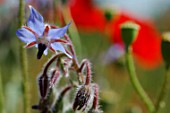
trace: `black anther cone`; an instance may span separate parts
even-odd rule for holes
[[[38,48],[37,59],[40,59],[42,56],[45,49],[47,48],[45,44],[40,43],[39,45],[38,43]]]

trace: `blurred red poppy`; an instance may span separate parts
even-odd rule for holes
[[[133,53],[138,63],[143,67],[149,68],[153,68],[159,66],[162,60],[161,53],[160,49],[161,37],[155,26],[153,25],[151,21],[138,19],[127,13],[123,12],[124,13],[119,13],[113,16],[114,18],[106,24],[106,19],[104,15],[104,11],[103,11],[94,5],[93,0],[71,0],[70,4],[69,5],[73,19],[78,27],[79,29],[88,30],[92,30],[101,31],[99,32],[105,33],[105,29],[107,29],[110,31],[109,33],[114,44],[118,43],[119,45],[120,43],[123,47],[123,44],[120,32],[120,25],[125,22],[128,21],[133,21],[140,25],[141,29],[140,28],[139,34],[136,41],[132,44],[133,49]]]
[[[97,8],[93,2],[95,1],[93,0],[70,0],[69,6],[71,11],[71,14],[75,23],[79,29],[96,31],[103,31],[105,27],[105,18],[103,14],[102,9],[101,11],[98,7]]]
[[[120,31],[120,25],[125,22],[128,21],[133,21],[140,25],[140,29],[139,33],[137,37],[137,40],[132,44],[133,52],[134,55],[137,61],[142,67],[151,68],[157,67],[161,62],[162,60],[160,47],[161,41],[161,37],[159,33],[156,29],[156,28],[152,23],[151,21],[145,20],[141,20],[137,19],[134,17],[126,13],[118,13],[114,18],[112,22],[111,28],[111,39],[113,42],[114,43],[118,43],[123,45],[122,39]]]
[[[5,1],[4,0],[0,0],[0,5],[3,5]]]

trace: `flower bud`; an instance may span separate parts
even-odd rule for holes
[[[163,34],[162,39],[161,46],[162,56],[165,62],[165,63],[170,64],[170,51],[169,53],[170,49],[170,32],[167,32]]]
[[[140,26],[137,24],[133,22],[129,21],[126,22],[121,25],[121,33],[123,41],[124,41],[125,47],[128,47],[135,41],[139,31]]]
[[[58,81],[59,81],[60,77],[60,70],[58,69],[56,69],[52,71],[52,76],[51,77],[50,84],[49,88],[53,88]]]
[[[104,13],[104,15],[107,21],[111,21],[113,17],[113,11],[108,9],[106,9]]]
[[[83,112],[85,110],[90,99],[91,94],[91,90],[89,85],[84,85],[80,87],[77,92],[75,100],[73,104],[73,108],[74,112],[76,110],[81,110],[82,108]]]
[[[38,83],[39,87],[40,95],[42,99],[46,99],[47,96],[49,91],[50,81],[49,77],[47,76],[45,76],[41,75],[38,79]]]

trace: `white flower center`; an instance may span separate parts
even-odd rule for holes
[[[39,43],[41,43],[47,45],[49,44],[49,41],[46,39],[49,37],[45,37],[43,36],[38,38]]]

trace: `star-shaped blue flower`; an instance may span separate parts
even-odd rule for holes
[[[36,47],[38,47],[38,51],[37,58],[40,59],[42,55],[42,54],[47,55],[48,49],[52,51],[53,52],[60,51],[64,53],[69,57],[71,58],[72,57],[68,54],[66,52],[63,46],[60,42],[64,43],[68,43],[65,40],[59,39],[65,35],[67,30],[71,23],[61,28],[57,28],[52,26],[48,24],[45,24],[44,21],[43,17],[31,6],[29,6],[30,10],[30,15],[27,22],[27,26],[22,26],[22,28],[16,31],[16,34],[20,40],[27,44],[25,47],[27,48],[35,46]]]

